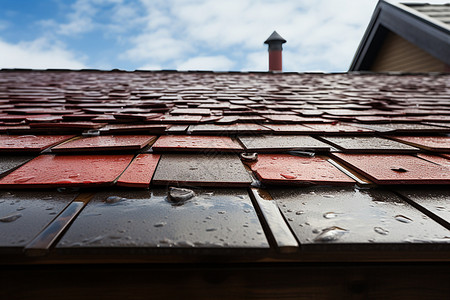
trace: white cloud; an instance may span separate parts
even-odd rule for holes
[[[121,57],[137,61],[151,60],[150,64],[167,65],[185,68],[196,68],[203,67],[190,62],[197,62],[198,57],[218,57],[225,58],[236,63],[224,65],[246,70],[267,70],[267,48],[262,43],[275,29],[289,42],[284,46],[287,52],[284,58],[285,71],[307,71],[304,67],[318,65],[324,61],[322,69],[330,71],[346,70],[369,21],[377,0],[354,1],[350,0],[288,0],[282,1],[232,0],[224,1],[202,0],[175,0],[169,1],[141,0],[147,11],[146,26],[130,39],[132,47]],[[223,67],[223,61],[217,61],[217,65]],[[208,65],[213,66],[213,62],[209,60]],[[310,60],[305,62],[305,57]]]
[[[203,56],[191,58],[177,66],[177,70],[209,70],[228,71],[234,66],[234,62],[228,58],[222,55],[218,56]]]
[[[77,0],[72,6],[73,12],[68,15],[69,22],[64,24],[59,24],[58,33],[65,35],[72,35],[90,31],[93,27],[92,17],[95,15],[96,11],[91,1],[87,0]]]
[[[39,39],[29,42],[21,42],[17,44],[11,44],[0,40],[0,64],[0,68],[30,68],[39,69],[56,68],[79,69],[86,68],[85,65],[70,52],[66,50],[61,46],[52,44],[47,39]]]
[[[132,41],[136,46],[126,52],[124,57],[136,61],[148,60],[148,63],[161,62],[178,59],[185,53],[189,52],[190,46],[187,42],[179,39],[173,38],[171,34],[168,30],[162,29],[158,31],[139,35],[133,38]]]
[[[246,57],[245,62],[242,69],[244,71],[267,71],[268,69],[268,53],[266,49],[261,49],[260,51],[254,52],[249,53]]]
[[[120,31],[120,29],[128,28],[130,24],[133,24],[136,16],[136,11],[134,7],[123,4],[123,0],[78,0],[70,6],[72,11],[67,15],[68,22],[58,24],[51,20],[46,22],[56,27],[56,31],[58,34],[70,36],[89,32],[97,28],[105,27],[106,26],[96,19],[104,8],[108,11],[105,15],[109,15],[112,21],[109,27],[107,24],[106,27],[116,31]]]

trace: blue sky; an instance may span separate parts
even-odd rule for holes
[[[111,69],[115,68],[127,70],[144,69],[210,70],[223,71],[267,71],[267,48],[262,42],[275,30],[288,41],[284,46],[283,65],[285,71],[323,71],[327,72],[346,71],[367,26],[377,1],[373,0],[215,0],[0,0],[0,68],[80,68]],[[435,3],[444,1],[425,1]]]

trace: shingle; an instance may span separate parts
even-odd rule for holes
[[[268,250],[269,245],[249,197],[245,189],[227,189],[195,190],[195,196],[181,203],[170,203],[167,190],[157,189],[149,191],[114,191],[97,193],[58,244],[56,249],[74,253],[86,252],[90,249],[113,253],[114,249],[133,248],[139,247],[144,251],[149,253],[166,249],[188,248],[196,250],[204,249],[213,252],[222,249]]]
[[[83,186],[100,186],[111,185],[116,178],[122,173],[131,161],[133,155],[72,155],[68,156],[40,155],[6,176],[0,179],[0,188],[26,188],[28,187],[37,188]]]
[[[207,116],[211,114],[210,110],[208,109],[175,109],[171,111],[172,116],[173,115],[205,115]]]
[[[150,186],[150,183],[160,158],[160,155],[154,154],[138,154],[135,158],[121,175],[117,181],[117,186],[136,187],[146,188]]]
[[[296,124],[264,124],[264,126],[270,129],[278,134],[307,134],[316,133],[316,130],[310,127],[304,126],[306,125]]]
[[[47,123],[31,123],[29,124],[31,128],[43,128],[51,130],[58,129],[58,128],[65,129],[98,129],[106,125],[106,123],[94,122],[88,122],[81,121],[77,122],[69,122]]]
[[[450,184],[450,167],[438,165],[413,156],[407,155],[381,154],[372,154],[368,155],[362,154],[355,154],[333,153],[333,156],[360,172],[378,184]]]
[[[359,127],[353,126],[350,124],[336,123],[338,124],[305,124],[305,126],[312,128],[315,132],[313,133],[322,134],[348,134],[355,135],[371,133],[373,132],[372,130]]]
[[[409,250],[413,247],[412,243],[420,244],[433,248],[432,242],[449,243],[447,236],[448,230],[434,221],[428,218],[392,193],[387,191],[378,189],[362,190],[350,188],[321,187],[320,188],[284,189],[270,189],[269,192],[277,203],[300,243],[302,248],[309,248],[320,249],[320,245],[329,244],[339,244],[340,250],[347,244],[363,244],[371,243],[371,249],[385,249],[391,247],[395,249],[402,247]],[[333,249],[329,246],[322,249],[329,250]],[[349,245],[349,249],[358,249],[353,246]]]
[[[334,146],[346,152],[351,153],[414,153],[420,151],[418,148],[407,145],[406,144],[383,138],[377,137],[322,137],[322,140],[329,143]]]
[[[47,148],[65,141],[69,139],[75,137],[72,135],[38,135],[40,136],[32,135],[0,135],[0,152],[39,152]]]
[[[0,176],[5,174],[20,166],[25,163],[34,158],[34,156],[28,155],[1,155],[0,158]]]
[[[438,165],[450,167],[450,158],[447,154],[447,157],[445,154],[441,154],[441,156],[426,154],[420,153],[416,155],[418,157],[425,160],[429,161]]]
[[[111,124],[107,125],[100,129],[100,133],[111,134],[124,134],[126,133],[131,134],[136,133],[157,134],[161,134],[165,132],[171,126],[162,124],[158,125],[154,124]]]
[[[310,136],[302,135],[256,135],[254,136],[239,136],[239,139],[244,146],[246,150],[250,151],[267,152],[275,152],[284,151],[297,150],[320,151],[325,152],[330,150],[330,146]]]
[[[156,185],[163,185],[174,184],[196,186],[241,186],[247,186],[251,183],[251,179],[240,160],[236,155],[179,154],[164,154],[161,158],[158,166],[154,175],[152,183]]]
[[[404,143],[425,149],[430,151],[449,152],[450,150],[450,136],[393,136],[391,138]]]
[[[257,124],[242,124],[238,123],[240,124],[225,125],[203,124],[190,126],[188,130],[194,134],[202,135],[200,134],[231,135],[250,133],[264,133],[271,132],[270,129]]]
[[[120,150],[124,151],[135,150],[139,150],[151,143],[156,139],[156,136],[144,135],[122,135],[112,136],[107,135],[103,136],[84,137],[61,144],[52,148],[52,152],[87,152],[110,151],[116,151]]]
[[[429,190],[428,188],[427,190],[414,188],[400,188],[395,190],[408,199],[424,209],[423,211],[427,212],[430,217],[438,219],[445,226],[450,230],[450,190],[447,188],[436,188]]]
[[[169,136],[162,136],[152,145],[152,149],[156,152],[175,151],[175,152],[190,151],[197,151],[204,152],[214,150],[222,152],[236,152],[244,149],[236,142],[229,137],[223,136],[204,136],[182,135],[171,135]]]
[[[271,184],[324,184],[343,185],[354,184],[355,181],[340,171],[326,160],[319,157],[302,157],[284,154],[259,154],[257,162],[251,164],[251,168],[259,179],[264,183]]]
[[[76,197],[76,193],[55,193],[52,191],[16,191],[12,192],[0,191],[0,253],[11,253],[15,252],[21,255],[23,247],[29,243],[40,231]]]

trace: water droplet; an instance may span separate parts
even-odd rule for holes
[[[218,211],[218,214],[226,214],[226,211]]]
[[[250,213],[252,211],[249,209],[244,209],[245,214],[246,213]]]
[[[318,229],[314,229],[311,231],[315,234],[317,234],[321,232],[322,231]]]
[[[24,183],[35,178],[35,176],[29,176],[27,177],[20,177],[14,180],[14,183]]]
[[[195,247],[195,244],[190,241],[182,241],[175,243],[178,245],[176,246],[183,247]]]
[[[444,211],[445,209],[445,207],[443,206],[436,206],[436,210],[440,211]]]
[[[168,199],[169,201],[177,203],[181,203],[186,201],[194,197],[195,195],[194,191],[186,188],[169,187]]]
[[[413,220],[403,215],[396,215],[394,218],[398,221],[404,223],[409,223],[413,222]]]
[[[324,198],[334,198],[335,196],[334,195],[330,195],[326,194],[328,195],[323,195]]]
[[[165,238],[161,240],[160,239],[159,243],[164,244],[173,244],[173,241],[167,238]]]
[[[298,178],[296,176],[288,174],[285,174],[281,173],[280,175],[286,179],[293,179]]]
[[[76,178],[80,176],[80,174],[73,174],[68,176],[70,178]]]
[[[217,228],[207,228],[206,231],[209,232],[217,231]]]
[[[22,214],[18,213],[17,214],[13,214],[0,218],[0,222],[2,222],[7,223],[12,222],[20,218],[21,216],[22,218]]]
[[[35,138],[38,136],[32,135],[23,135],[19,136],[15,139],[22,139],[31,138]]]
[[[323,229],[322,231],[314,240],[314,241],[319,242],[330,242],[335,241],[342,237],[345,233],[348,233],[348,230],[335,226],[334,226]]]
[[[323,214],[323,217],[327,219],[329,219],[336,218],[338,215],[338,213],[332,212],[327,212]]]
[[[301,211],[296,211],[295,215],[296,213],[296,215],[300,215],[304,214],[304,211],[300,210]]]
[[[168,223],[164,222],[160,222],[155,224],[154,223],[154,227],[162,227],[166,225]]]
[[[396,172],[408,172],[408,170],[407,170],[402,167],[397,166],[393,166],[391,167],[390,168],[390,169]]]
[[[381,227],[374,227],[374,231],[379,234],[383,235],[387,235],[389,232],[389,231]]]
[[[15,210],[20,211],[27,209],[24,207],[19,207]]]
[[[105,199],[105,203],[112,204],[120,202],[125,200],[127,199],[122,197],[116,196],[110,196]]]
[[[96,237],[95,237],[88,239],[83,240],[82,243],[86,245],[91,244],[93,244],[99,242],[104,239],[104,236],[98,236]]]

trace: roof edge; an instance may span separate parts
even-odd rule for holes
[[[0,69],[0,73],[5,72],[94,72],[105,73],[112,72],[133,73],[137,72],[142,73],[180,73],[184,74],[188,73],[211,74],[221,75],[222,74],[249,75],[247,74],[266,75],[276,76],[299,75],[311,75],[322,76],[345,75],[377,75],[408,76],[412,75],[425,76],[450,76],[450,73],[446,72],[413,72],[415,73],[407,72],[382,72],[362,71],[358,70],[354,71],[332,72],[313,72],[309,71],[301,72],[284,72],[262,71],[211,71],[191,70],[187,71],[169,70],[129,70],[113,69],[109,70],[93,69],[38,69],[16,68],[4,68]]]
[[[450,30],[449,26],[441,26],[445,23],[435,21],[431,18],[403,4],[398,4],[388,0],[379,0],[372,15],[372,17],[354,56],[348,71],[359,71],[364,69],[379,51],[380,45],[388,31],[392,31],[439,59],[445,63],[450,65],[450,60],[446,49],[450,49]],[[421,33],[416,32],[413,34],[422,35],[418,39],[411,36],[411,28],[416,27],[420,23]],[[403,25],[399,25],[398,22],[392,20],[393,15],[399,19]],[[433,40],[433,46],[428,43],[424,45],[423,40]],[[420,46],[412,40],[421,41]],[[440,48],[435,46],[440,44]],[[406,28],[405,24],[410,26]],[[405,27],[401,30],[401,26]]]

